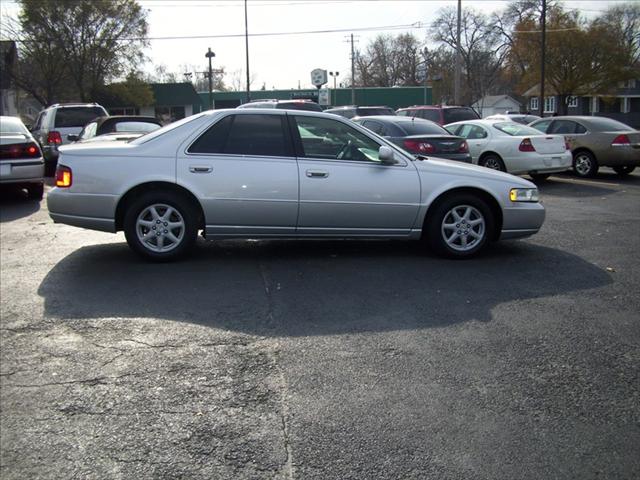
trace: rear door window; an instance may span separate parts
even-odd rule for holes
[[[487,138],[488,135],[484,128],[474,125],[469,124],[465,124],[457,131],[457,135],[463,137],[467,139],[480,139]]]
[[[192,144],[188,151],[190,153],[247,155],[256,156],[293,156],[293,149],[286,132],[285,125],[286,119],[284,115],[250,115],[230,115],[217,122]]]
[[[425,119],[430,120],[437,123],[441,123],[440,111],[435,109],[424,109],[416,111],[414,116]],[[453,123],[451,122],[444,122],[447,123]]]
[[[575,122],[567,120],[555,120],[552,125],[548,132],[554,134],[571,134],[576,133],[576,129],[577,125]]]
[[[54,128],[82,127],[97,117],[106,116],[105,111],[99,107],[66,107],[64,108],[60,108],[56,111]]]

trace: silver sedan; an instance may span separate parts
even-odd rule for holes
[[[176,122],[127,143],[62,146],[55,187],[48,195],[48,211],[55,222],[110,232],[123,230],[131,249],[151,260],[169,260],[190,251],[200,230],[206,238],[375,238],[425,240],[437,254],[452,257],[472,257],[493,240],[526,237],[539,231],[545,216],[535,185],[525,179],[484,168],[441,159],[418,159],[361,126],[339,117],[322,113],[281,110],[246,109],[208,111]]]

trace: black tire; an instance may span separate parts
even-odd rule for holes
[[[581,150],[573,153],[573,171],[578,177],[587,178],[595,177],[599,168],[597,161],[593,154],[585,150]]]
[[[433,251],[439,255],[451,258],[469,258],[478,254],[489,242],[494,233],[495,221],[493,213],[485,201],[477,195],[466,193],[459,193],[447,196],[433,207],[425,224],[424,237]],[[469,218],[456,224],[452,213],[455,209],[458,214],[469,212]],[[482,229],[477,228],[479,224],[474,226],[470,225],[465,228],[466,221],[474,221],[482,219]],[[462,237],[468,238],[472,236],[472,243],[464,247],[462,243]],[[467,234],[470,230],[474,232],[481,237]],[[445,220],[451,227],[444,227]],[[458,237],[451,239],[457,233]],[[460,230],[454,231],[460,226]],[[446,234],[451,231],[451,235]],[[459,241],[460,245],[455,245]]]
[[[177,259],[187,254],[192,248],[196,240],[198,229],[198,217],[197,213],[191,204],[184,196],[174,192],[150,192],[142,194],[126,207],[124,218],[124,230],[127,243],[133,251],[147,259],[155,261],[169,261]],[[144,241],[140,236],[151,234],[148,241]],[[153,231],[158,237],[162,237],[162,241],[153,237]],[[142,226],[139,222],[148,222],[149,226]],[[171,228],[170,223],[183,225]],[[151,207],[155,207],[156,217],[152,213]],[[164,245],[165,239],[170,245]],[[165,214],[167,218],[161,219]],[[173,241],[170,236],[178,241]],[[170,207],[173,211],[169,212]],[[155,240],[155,244],[151,240]]]
[[[489,154],[480,160],[479,165],[492,169],[501,171],[506,173],[506,168],[502,159],[498,156],[493,154]]]
[[[44,184],[34,184],[29,186],[27,190],[28,192],[28,198],[31,199],[41,201],[44,195]]]
[[[627,165],[625,166],[619,166],[613,167],[613,169],[617,174],[621,176],[625,176],[628,175],[634,171],[636,167],[631,165]]]
[[[535,181],[544,181],[548,179],[551,174],[547,173],[537,173],[533,174],[530,174],[531,178]]]

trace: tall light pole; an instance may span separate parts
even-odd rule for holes
[[[546,0],[542,0],[541,31],[542,29],[541,50],[541,74],[540,87],[539,110],[539,116],[542,117],[544,113],[545,87],[545,79],[546,47]]]
[[[212,58],[215,57],[215,53],[209,47],[205,57],[208,58],[208,70],[209,102],[209,108],[213,110],[213,99],[212,92],[213,88],[212,69]]]
[[[247,0],[244,1],[245,23],[245,36],[246,58],[246,83],[247,103],[251,101],[250,87],[250,83],[249,60],[249,55],[248,32],[248,21],[247,4]]]
[[[456,46],[456,59],[454,81],[454,102],[456,105],[460,105],[460,87],[461,65],[461,44],[460,46],[461,38],[461,0],[458,0],[457,19]]]
[[[339,73],[338,71],[334,72],[330,71],[329,74],[332,78],[333,76],[333,93],[332,97],[333,97],[332,101],[332,105],[335,106],[336,102],[336,91],[335,93],[336,87],[336,80],[339,75]]]

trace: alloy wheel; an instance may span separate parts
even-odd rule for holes
[[[447,245],[455,251],[464,252],[471,250],[476,247],[477,244],[482,241],[486,233],[486,225],[484,217],[478,209],[470,205],[457,205],[447,212],[443,219],[441,227],[441,233]]]

